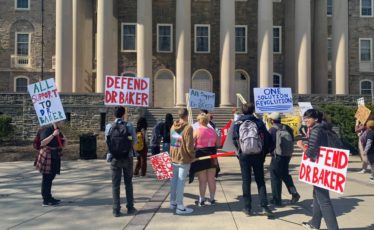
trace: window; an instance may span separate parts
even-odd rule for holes
[[[280,53],[282,52],[281,48],[282,50],[281,44],[282,42],[281,37],[282,39],[281,26],[274,26],[273,29],[273,53]]]
[[[371,61],[371,53],[372,47],[371,49],[372,44],[372,40],[369,38],[361,38],[359,39],[359,43],[360,49],[359,47],[360,57],[360,61],[368,62]]]
[[[329,37],[327,41],[328,55],[328,61],[332,61],[332,39],[330,38]]]
[[[361,5],[360,9],[360,15],[363,17],[369,17],[373,16],[372,13],[373,0],[362,0],[360,1]]]
[[[278,88],[282,86],[282,79],[280,74],[278,74],[274,73],[273,76],[273,87],[278,87]]]
[[[15,90],[13,91],[18,92],[27,92],[28,78],[26,77],[16,77],[15,80]]]
[[[366,80],[362,80],[360,83],[360,93],[364,95],[372,95],[372,81]]]
[[[210,25],[203,25],[199,24],[201,25],[195,25],[195,53],[209,53],[210,51]]]
[[[30,39],[29,33],[18,33],[17,31],[16,36],[16,55],[23,56],[28,56],[29,54],[29,37]]]
[[[18,10],[29,10],[29,0],[15,0],[15,8]]]
[[[157,27],[157,52],[166,52],[168,53],[173,51],[173,44],[172,39],[173,33],[173,29],[171,24],[158,24]]]
[[[333,92],[333,84],[332,79],[328,79],[328,94],[332,94]]]
[[[136,23],[122,23],[122,33],[121,46],[121,50],[124,52],[136,52]]]
[[[333,8],[333,2],[332,1],[334,0],[327,0],[327,16],[332,16]]]
[[[106,113],[100,113],[100,131],[105,131],[106,123]]]
[[[247,53],[247,26],[245,25],[238,25],[236,26],[235,27],[235,49],[236,53]]]

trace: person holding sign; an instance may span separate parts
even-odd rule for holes
[[[307,222],[302,223],[303,226],[309,229],[319,229],[320,227],[322,216],[326,223],[328,230],[337,230],[339,229],[335,212],[331,202],[329,194],[329,190],[315,186],[313,186],[313,215],[311,220]],[[308,158],[313,162],[317,161],[320,153],[320,146],[328,146],[328,141],[327,135],[323,128],[321,123],[318,122],[320,118],[320,112],[314,109],[308,109],[304,114],[304,120],[307,126],[310,130],[307,141],[307,145],[304,144],[302,140],[298,140],[297,144],[305,153]]]
[[[137,144],[134,145],[134,150],[139,154],[137,157],[137,162],[135,167],[134,174],[135,176],[139,176],[139,170],[141,173],[140,172],[141,177],[146,175],[147,165],[147,156],[148,150],[146,138],[147,128],[148,126],[147,121],[145,117],[140,117],[137,122],[136,128]]]
[[[60,122],[58,122],[53,125],[48,126],[41,129],[39,134],[41,139],[39,154],[35,163],[35,167],[42,173],[41,193],[43,200],[42,206],[45,207],[51,205],[58,205],[61,200],[55,199],[51,193],[52,183],[56,175],[56,174],[60,174],[61,162],[62,150],[66,143],[66,139],[59,129]]]

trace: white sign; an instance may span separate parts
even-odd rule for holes
[[[293,104],[291,88],[254,88],[254,92],[255,102],[256,113],[269,113],[273,112],[292,113],[293,111]]]
[[[344,190],[347,178],[347,171],[349,159],[349,150],[340,149],[325,147],[320,147],[320,151],[318,159],[314,162],[307,157],[305,153],[303,155],[299,173],[299,180],[306,183],[310,184],[342,194]]]
[[[51,124],[66,119],[65,113],[63,107],[53,78],[52,78],[32,84],[28,85],[28,91],[31,97],[38,119],[40,126]]]
[[[106,76],[105,81],[105,97],[104,99],[105,105],[133,106],[142,107],[149,107],[149,78],[130,77],[118,76]]]
[[[300,114],[302,117],[306,111],[310,109],[314,109],[313,108],[311,104],[311,102],[298,102]]]
[[[360,98],[358,98],[357,101],[358,106],[363,105],[361,106],[365,106],[364,98],[362,97]]]
[[[194,108],[205,109],[209,111],[211,111],[214,109],[215,103],[215,93],[208,92],[194,89],[190,89],[189,92],[189,103],[191,108]]]

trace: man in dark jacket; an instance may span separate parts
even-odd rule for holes
[[[264,123],[253,115],[255,108],[252,103],[247,103],[242,105],[242,113],[245,114],[239,118],[234,125],[233,138],[233,144],[237,147],[238,151],[238,157],[240,165],[242,176],[242,186],[244,202],[244,207],[243,211],[246,215],[250,216],[252,214],[251,183],[251,168],[253,168],[255,178],[259,193],[260,203],[262,208],[261,215],[273,216],[273,214],[268,207],[267,195],[264,177],[264,157],[266,153],[268,153],[270,148],[272,148],[272,143],[269,132],[268,132]],[[248,120],[254,122],[257,126],[258,132],[263,142],[263,147],[261,152],[257,154],[246,154],[241,151],[239,142],[240,138],[239,130],[241,125]]]

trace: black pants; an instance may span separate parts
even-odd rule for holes
[[[56,175],[55,173],[50,173],[52,174],[43,174],[42,178],[41,193],[44,201],[49,201],[52,197],[51,192],[52,182],[54,179]]]
[[[266,207],[268,204],[267,195],[264,177],[264,158],[262,154],[255,155],[245,155],[247,156],[240,155],[239,158],[242,176],[242,184],[243,196],[245,204],[245,209],[251,209],[251,205],[252,201],[251,196],[251,168],[253,168],[254,175],[258,190],[258,193],[260,197],[260,202],[262,207]]]
[[[296,193],[296,190],[291,176],[289,173],[289,163],[291,159],[291,157],[275,155],[272,158],[270,166],[271,183],[272,193],[272,197],[274,201],[274,202],[281,203],[282,185],[282,181],[284,182],[287,188],[289,193],[292,194]]]

